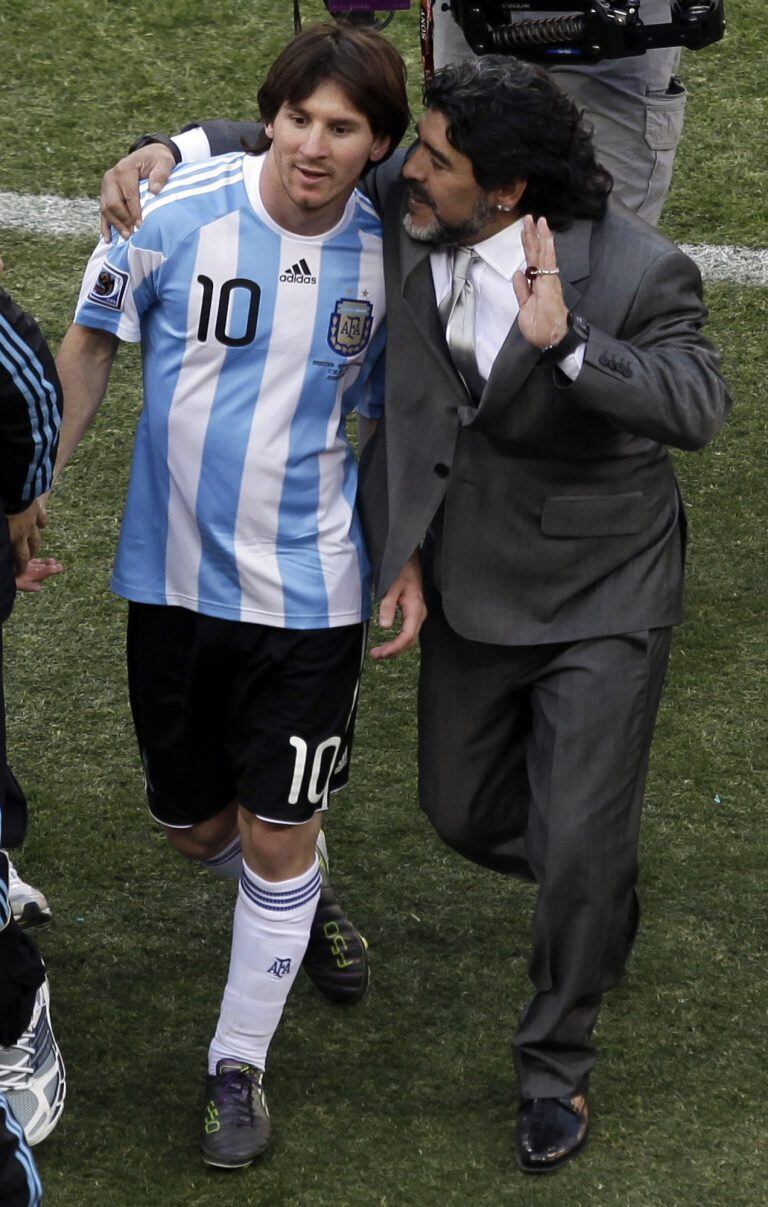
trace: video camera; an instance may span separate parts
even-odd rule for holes
[[[642,18],[643,0],[540,0],[535,4],[524,0],[421,0],[421,46],[431,43],[432,11],[434,3],[450,4],[451,13],[475,54],[506,53],[541,63],[590,62],[641,55],[653,48],[678,46],[695,51],[720,40],[725,32],[724,0],[671,0],[670,22],[645,25]],[[383,28],[388,25],[397,10],[410,8],[410,0],[324,0],[325,6],[333,17]],[[376,11],[387,15],[376,19]]]
[[[449,0],[452,14],[475,54],[504,53],[550,65],[556,62],[590,62],[641,55],[650,49],[677,46],[698,50],[721,39],[725,30],[723,0],[672,0],[670,22],[645,25],[642,19],[643,0],[552,0],[524,3],[517,0]]]

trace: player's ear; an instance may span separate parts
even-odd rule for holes
[[[389,136],[375,136],[371,150],[368,157],[369,161],[375,163],[380,161],[383,157],[387,155],[391,145],[391,140]]]
[[[272,122],[268,122],[264,124],[264,132],[267,138],[272,142],[274,135],[274,126]]]

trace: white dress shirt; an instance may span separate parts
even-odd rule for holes
[[[472,261],[469,277],[475,291],[476,309],[475,353],[480,376],[487,381],[497,355],[518,315],[519,308],[512,282],[515,270],[525,271],[526,263],[522,242],[523,223],[521,219],[491,237],[472,246],[479,259]],[[453,251],[451,247],[441,247],[431,253],[430,259],[437,306],[452,289]],[[583,363],[586,345],[581,345],[576,351],[559,362],[558,367],[572,380],[576,379]]]

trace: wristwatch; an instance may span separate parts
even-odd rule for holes
[[[581,316],[569,310],[567,317],[567,331],[564,337],[557,344],[546,347],[542,352],[542,359],[547,363],[558,363],[574,352],[583,344],[587,343],[590,333],[589,323]]]
[[[133,143],[129,149],[129,154],[153,143],[159,143],[166,147],[171,153],[177,166],[181,161],[181,153],[176,145],[170,137],[161,133],[152,133],[143,135]]]

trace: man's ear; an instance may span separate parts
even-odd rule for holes
[[[264,124],[264,132],[267,138],[272,142],[274,135],[274,126],[272,122],[268,122]]]
[[[368,157],[369,161],[374,163],[378,162],[387,155],[391,145],[391,140],[389,136],[376,136]]]
[[[502,206],[511,212],[517,210],[528,183],[527,180],[520,180],[511,185],[498,188],[492,191],[490,198],[493,204]]]

